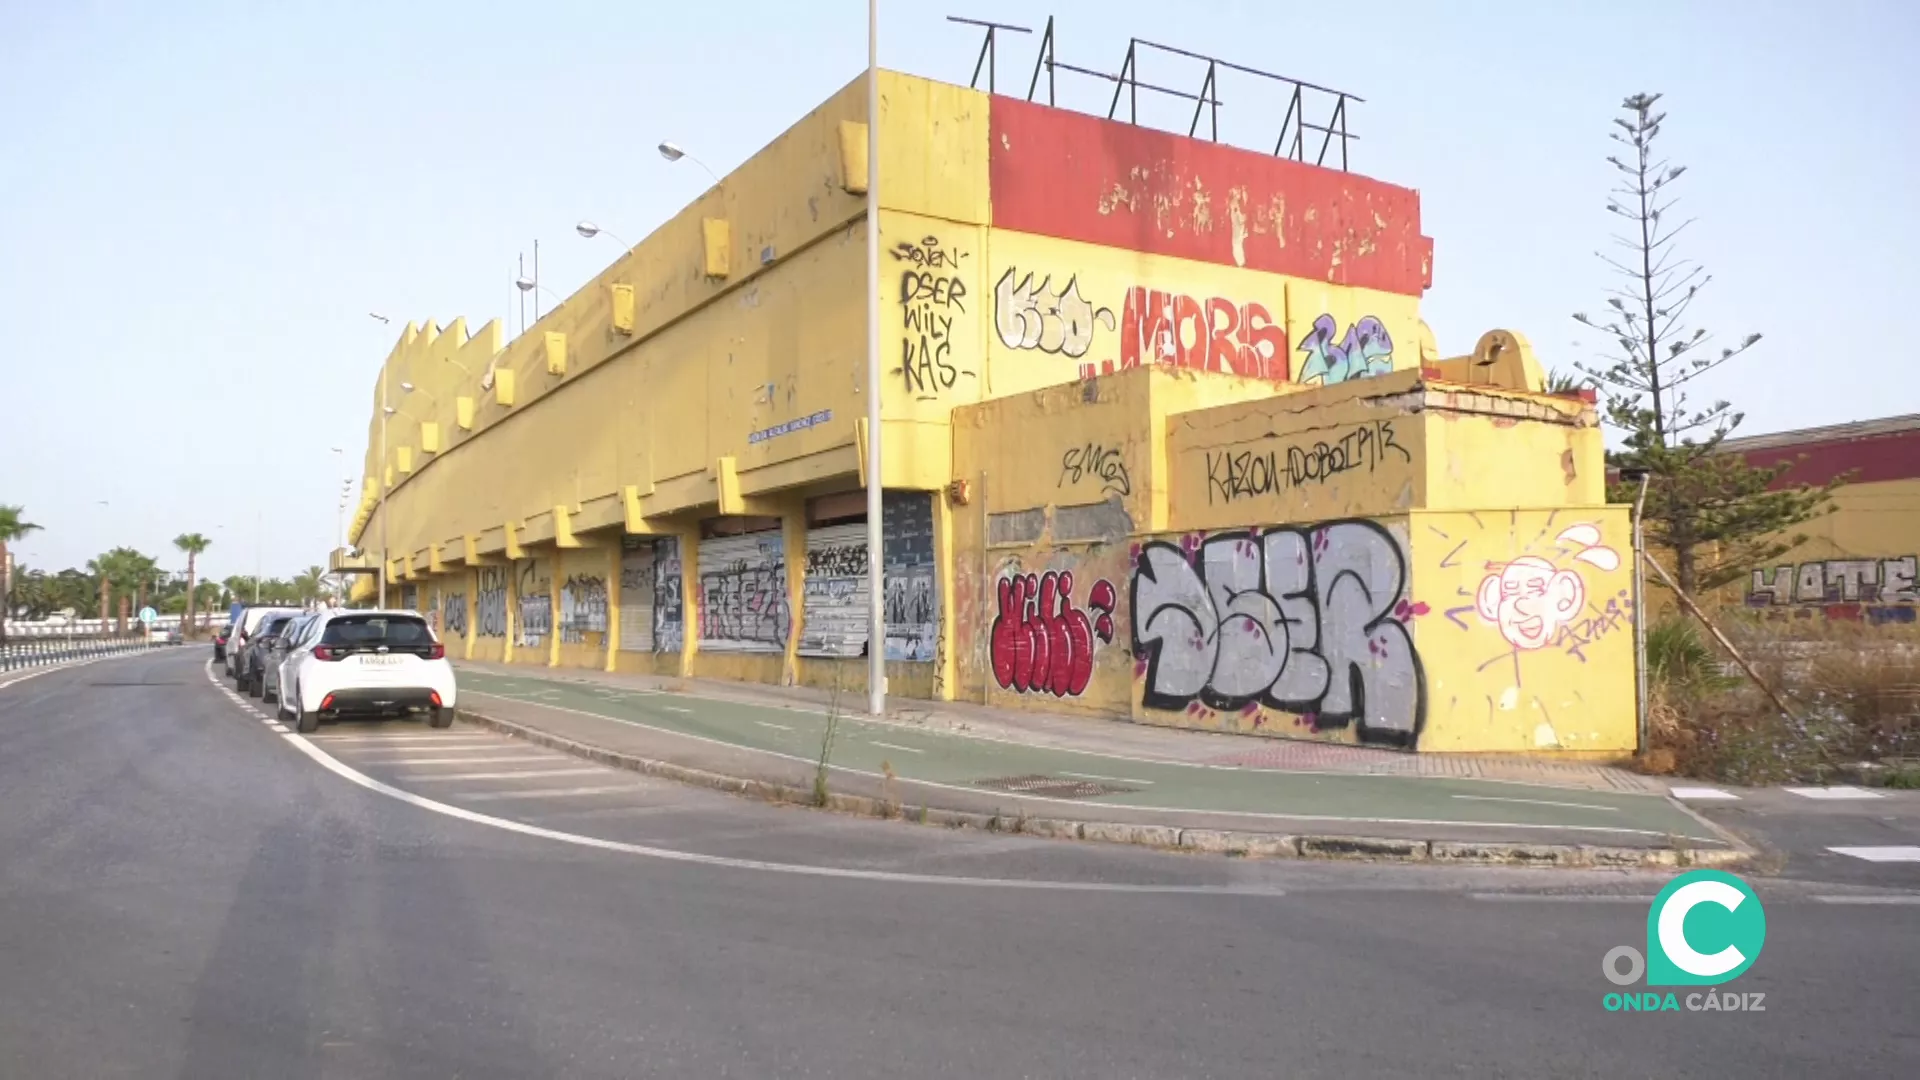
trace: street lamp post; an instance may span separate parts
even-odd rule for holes
[[[884,616],[882,424],[879,287],[880,261],[879,142],[878,33],[877,0],[868,0],[867,131],[867,272],[866,276],[867,338],[867,540],[869,564],[869,714],[884,716],[886,699],[886,631]]]
[[[1631,481],[1638,480],[1639,486],[1634,508],[1632,538],[1634,558],[1633,593],[1636,672],[1637,739],[1639,751],[1647,750],[1649,699],[1649,684],[1646,660],[1645,568],[1643,521],[1644,504],[1651,472],[1643,467],[1628,467],[1621,470],[1622,478]]]
[[[657,148],[662,157],[670,162],[677,162],[684,159],[692,161],[707,173],[717,187],[722,185],[722,180],[716,173],[699,158],[687,152],[675,143],[671,141],[663,141]]]
[[[599,235],[603,234],[614,240],[627,250],[632,251],[632,246],[610,230],[601,227],[590,221],[583,220],[576,225],[576,232],[584,238],[592,239]]]
[[[388,572],[388,517],[386,504],[388,484],[386,473],[388,449],[388,422],[393,412],[388,396],[388,363],[383,360],[379,390],[381,406],[379,461],[376,479],[379,486],[378,512],[380,516],[380,564],[377,576],[378,607],[385,610]],[[369,312],[371,317],[385,324],[389,321],[385,316]]]

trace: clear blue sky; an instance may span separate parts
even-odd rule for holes
[[[577,238],[572,224],[589,217],[635,242],[705,188],[704,175],[660,160],[653,146],[671,137],[724,173],[861,70],[866,58],[863,3],[451,2],[0,2],[0,315],[9,333],[0,378],[0,502],[21,503],[46,530],[21,546],[29,564],[59,568],[125,543],[179,562],[170,538],[191,529],[216,537],[205,567],[214,576],[253,571],[256,543],[271,576],[323,561],[335,535],[339,481],[359,473],[375,373],[393,335],[366,315],[482,322],[508,308],[515,255],[541,239],[543,280],[565,296],[607,262],[614,245]],[[1640,89],[1667,93],[1667,150],[1692,169],[1682,183],[1686,208],[1699,216],[1685,248],[1716,275],[1697,321],[1726,339],[1756,329],[1767,339],[1707,388],[1746,409],[1750,433],[1920,410],[1901,320],[1920,291],[1920,215],[1913,193],[1920,170],[1920,4],[1735,2],[1145,3],[1128,0],[882,0],[882,65],[964,83],[978,39],[942,18],[956,13],[1036,26],[1058,15],[1060,61],[1115,71],[1132,34],[1347,89],[1368,99],[1355,109],[1356,171],[1421,189],[1437,270],[1423,307],[1445,353],[1465,351],[1485,328],[1517,328],[1557,367],[1587,355],[1569,312],[1597,307],[1605,276],[1590,253],[1606,243],[1607,132],[1620,98]],[[1232,79],[1222,86],[1224,140],[1270,148],[1280,111],[1254,84]],[[1030,72],[1037,38],[1010,38],[1001,54],[1002,90]],[[1105,112],[1104,91],[1063,74],[1061,103]],[[1143,77],[1198,85],[1197,69],[1154,57]],[[236,426],[252,429],[245,452],[232,450]]]

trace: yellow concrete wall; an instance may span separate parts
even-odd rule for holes
[[[1637,735],[1634,697],[1630,510],[1619,506],[1571,506],[1558,508],[1414,513],[1410,519],[1413,579],[1411,620],[1427,681],[1427,719],[1419,748],[1436,751],[1548,751],[1605,756],[1632,753]]]
[[[1920,478],[1847,484],[1834,491],[1830,512],[1782,533],[1782,540],[1798,534],[1806,539],[1783,557],[1718,591],[1712,601],[1723,607],[1743,606],[1757,618],[1808,625],[1853,624],[1876,631],[1913,630],[1920,601]],[[1673,564],[1670,556],[1663,559],[1670,571]]]

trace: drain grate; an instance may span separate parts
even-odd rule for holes
[[[1085,779],[1034,774],[976,781],[976,786],[1007,793],[1045,798],[1068,799],[1089,798],[1113,794],[1130,793],[1139,789]]]

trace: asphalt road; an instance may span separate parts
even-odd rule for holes
[[[1647,901],[1665,879],[1648,874],[1477,870],[1204,858],[850,819],[750,803],[599,769],[458,727],[338,725],[311,742],[278,731],[209,680],[202,648],[56,671],[0,689],[0,1075],[29,1077],[834,1077],[1879,1076],[1920,1074],[1920,1033],[1911,1016],[1920,978],[1920,907],[1914,894],[1794,881],[1757,881],[1768,913],[1768,945],[1753,969],[1725,989],[1765,993],[1765,1013],[1611,1013],[1599,958],[1616,944],[1645,945]]]

